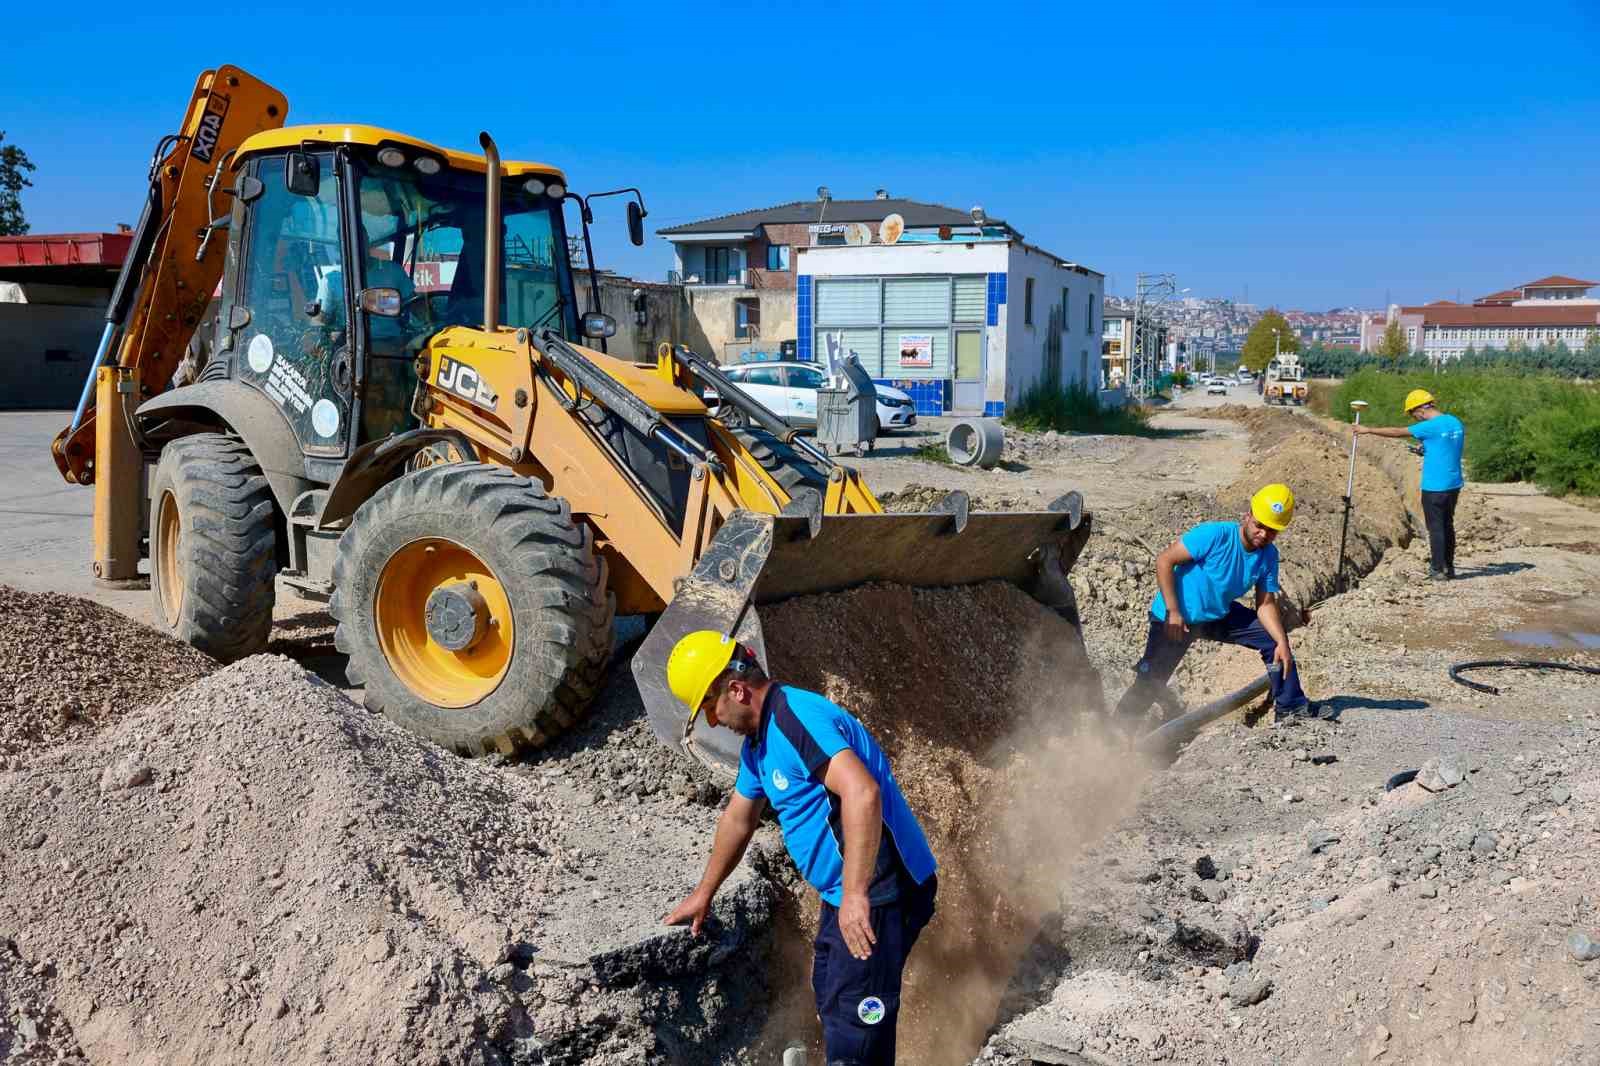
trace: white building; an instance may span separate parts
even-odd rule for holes
[[[940,233],[910,234],[897,243],[796,248],[798,350],[800,359],[814,359],[823,349],[822,334],[841,333],[846,351],[854,351],[875,380],[904,389],[915,400],[919,414],[968,413],[1000,416],[1035,384],[1098,390],[1101,384],[1101,325],[1105,276],[1024,242],[1016,232],[1002,226],[945,227]]]

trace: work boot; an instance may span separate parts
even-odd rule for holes
[[[1428,581],[1443,581],[1447,580],[1452,576],[1447,571],[1430,569],[1427,576]]]

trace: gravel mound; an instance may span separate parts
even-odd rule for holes
[[[53,1006],[48,983],[54,975],[52,967],[23,958],[12,941],[0,938],[0,1062],[13,1066],[28,1066],[59,1063],[74,1066],[85,1062],[73,1036],[71,1026]]]
[[[878,494],[878,500],[889,513],[923,513],[942,501],[949,493],[949,489],[913,483],[898,491],[888,491]],[[1050,501],[1037,489],[1010,493],[969,493],[970,510],[980,512],[1002,512],[1028,510],[1043,510]]]
[[[630,958],[618,939],[606,976],[567,949],[584,936],[551,933],[565,916],[622,912],[594,847],[661,883],[642,900],[653,926],[671,903],[670,860],[703,845],[713,812],[674,805],[670,820],[686,837],[628,843],[629,821],[599,813],[618,833],[598,838],[585,821],[591,798],[488,762],[461,760],[366,712],[286,658],[260,655],[217,672],[69,749],[39,753],[0,777],[0,819],[11,863],[0,889],[0,927],[52,978],[49,999],[91,1062],[661,1062],[670,1060],[651,1031],[662,1018],[681,1041],[715,1043],[735,1019],[728,997],[700,995],[694,972],[718,949],[762,959],[737,936],[700,941],[698,960],[668,949],[689,939],[672,933]],[[759,897],[733,891],[719,913],[730,930],[762,925]],[[653,965],[653,988],[635,986]],[[615,932],[602,920],[593,939]]]
[[[26,592],[0,584],[0,628],[8,635],[8,653],[0,659],[0,691],[10,707],[0,715],[0,769],[6,765],[7,758],[46,744],[83,738],[118,717],[217,669],[218,664],[205,654],[102,606],[70,596]]]

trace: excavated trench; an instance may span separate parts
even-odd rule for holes
[[[1102,732],[1105,702],[1116,697],[1144,639],[1145,588],[1123,599],[1090,589],[1104,577],[1136,569],[1135,583],[1152,584],[1133,543],[1164,544],[1194,521],[1233,514],[1258,484],[1281,479],[1294,485],[1302,503],[1293,533],[1281,543],[1284,582],[1293,620],[1333,592],[1347,452],[1337,434],[1314,423],[1253,418],[1259,460],[1250,472],[1215,498],[1187,499],[1116,518],[1128,536],[1096,535],[1074,580],[1086,620],[1082,632],[1006,584],[940,590],[870,587],[836,595],[800,598],[763,611],[774,673],[786,682],[822,692],[857,715],[882,743],[940,861],[939,911],[908,964],[899,1034],[900,1062],[955,1066],[972,1062],[995,1027],[1039,1004],[1064,975],[1084,967],[1158,976],[1167,968],[1195,965],[1223,966],[1251,956],[1254,944],[1239,931],[1176,927],[1156,946],[1100,919],[1095,901],[1077,894],[1072,871],[1095,841],[1132,812],[1155,766]],[[783,1048],[802,1042],[815,1062],[823,1061],[809,980],[816,898],[784,862],[767,863],[781,889],[768,1022],[752,1050],[753,1061],[778,1061]],[[1413,536],[1402,469],[1362,457],[1347,576],[1359,580],[1391,546],[1406,546]],[[1184,695],[1191,704],[1238,686],[1238,667],[1212,669],[1230,651],[1200,646],[1190,653]]]

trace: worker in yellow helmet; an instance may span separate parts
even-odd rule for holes
[[[714,631],[696,631],[681,637],[668,658],[668,687],[687,709],[686,736],[702,712],[709,727],[726,727],[745,737],[734,791],[718,823],[708,863],[698,886],[664,920],[669,925],[689,923],[698,936],[716,891],[740,861],[768,803],[774,808],[787,849],[803,876],[817,889],[822,899],[814,951],[812,982],[829,1065],[894,1066],[902,972],[909,952],[935,911],[936,863],[920,825],[898,787],[886,756],[858,719],[819,694],[770,681],[751,650]]]
[[[1316,714],[1301,686],[1277,599],[1279,592],[1279,553],[1273,541],[1293,521],[1296,499],[1287,485],[1270,483],[1252,496],[1249,511],[1239,519],[1200,523],[1166,547],[1156,558],[1158,591],[1151,605],[1146,648],[1136,668],[1136,679],[1118,704],[1116,721],[1119,727],[1136,731],[1152,703],[1162,703],[1169,712],[1178,708],[1167,683],[1194,639],[1201,638],[1244,646],[1258,652],[1265,664],[1279,668],[1269,672],[1277,722],[1288,726]],[[1254,610],[1236,601],[1253,590]]]
[[[1455,540],[1454,515],[1464,481],[1462,466],[1465,430],[1459,418],[1440,409],[1434,396],[1427,390],[1419,388],[1409,391],[1403,407],[1413,424],[1403,427],[1354,426],[1355,434],[1418,440],[1422,450],[1421,499],[1430,545],[1430,580],[1446,580],[1455,578]]]

